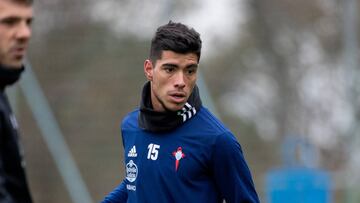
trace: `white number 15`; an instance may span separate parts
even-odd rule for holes
[[[160,145],[154,144],[153,145],[152,143],[148,145],[148,152],[147,159],[156,160],[157,160],[160,147]]]

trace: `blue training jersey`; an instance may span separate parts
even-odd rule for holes
[[[119,186],[104,199],[102,203],[218,203],[222,203],[224,199],[228,203],[255,203],[259,201],[251,176],[240,146],[231,132],[205,108],[201,107],[200,111],[192,118],[174,130],[166,133],[154,133],[140,129],[138,125],[139,110],[132,112],[123,120],[121,128],[125,159],[125,179]]]

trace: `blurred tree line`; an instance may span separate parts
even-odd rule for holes
[[[204,39],[204,50],[200,68],[204,76],[221,118],[236,135],[243,148],[253,174],[259,194],[264,199],[264,177],[267,171],[282,164],[280,148],[284,137],[290,135],[300,136],[317,147],[317,166],[333,172],[336,183],[334,189],[336,200],[341,202],[344,197],[346,171],[349,161],[348,146],[351,142],[349,131],[351,124],[356,121],[356,108],[349,102],[346,71],[343,59],[343,10],[342,1],[334,0],[272,0],[264,1],[258,0],[194,1],[190,0],[178,2],[166,0],[148,1],[106,0],[102,1],[88,0],[59,0],[47,1],[37,0],[35,6],[34,33],[29,54],[30,60],[94,201],[98,202],[123,179],[122,144],[119,129],[121,119],[138,105],[142,86],[145,81],[142,66],[147,56],[151,37],[157,26],[167,23],[169,19],[186,23],[198,30]],[[19,104],[18,117],[22,132],[22,140],[25,146],[28,175],[35,202],[70,202],[69,196],[26,103],[22,100]],[[218,14],[224,8],[225,16]]]

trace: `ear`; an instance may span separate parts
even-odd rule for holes
[[[146,78],[150,81],[152,81],[153,77],[153,68],[154,68],[152,63],[148,58],[146,61],[145,59],[144,66],[144,71]]]

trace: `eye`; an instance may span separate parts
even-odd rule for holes
[[[26,24],[29,26],[31,26],[33,22],[33,18],[28,19],[26,20]]]
[[[164,66],[163,69],[164,69],[166,73],[171,73],[175,71],[175,67],[171,66]]]
[[[10,17],[8,18],[1,19],[0,23],[7,26],[12,26],[16,24],[17,22],[18,24],[19,19],[17,18]]]
[[[186,74],[191,75],[195,74],[197,71],[197,67],[189,67],[188,69],[187,67]]]
[[[188,70],[187,71],[188,74],[193,74],[195,71],[191,69],[190,69]]]

